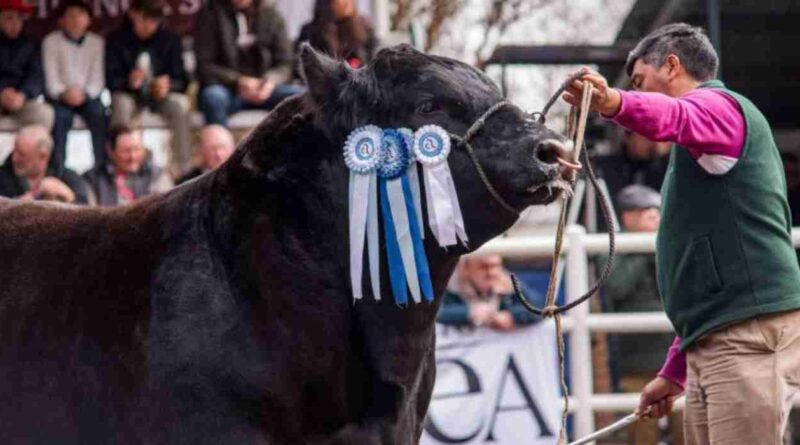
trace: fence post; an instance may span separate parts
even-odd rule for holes
[[[569,311],[569,316],[575,322],[569,336],[569,345],[571,392],[573,399],[578,403],[574,413],[574,435],[579,438],[594,432],[594,418],[591,400],[593,390],[591,340],[588,323],[589,303],[578,306]],[[580,225],[570,225],[567,230],[568,248],[566,254],[565,285],[566,298],[568,302],[576,300],[588,290],[589,284],[587,251],[585,246],[586,230]]]

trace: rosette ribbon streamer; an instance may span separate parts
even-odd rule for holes
[[[443,247],[455,245],[460,241],[464,246],[468,241],[462,214],[451,172],[447,160],[451,147],[451,143],[448,133],[441,127],[434,125],[427,125],[418,129],[414,135],[413,150],[416,160],[423,165],[423,175],[425,183],[426,204],[429,226],[439,245]]]
[[[427,259],[422,241],[422,229],[416,209],[412,188],[409,180],[410,148],[402,134],[398,130],[388,129],[383,131],[382,146],[383,161],[379,166],[377,172],[380,194],[380,202],[385,237],[388,267],[391,286],[395,301],[399,305],[406,305],[408,301],[408,288],[414,301],[418,303],[424,298],[428,302],[433,301],[433,291]]]
[[[382,147],[382,130],[375,126],[364,126],[352,131],[345,142],[344,151],[344,160],[350,171],[349,180],[349,232],[350,254],[350,276],[353,296],[354,300],[360,300],[363,296],[362,284],[363,266],[363,253],[366,233],[368,246],[370,277],[374,298],[380,301],[380,269],[377,188],[376,172],[383,158]]]

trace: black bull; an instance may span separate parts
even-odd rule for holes
[[[347,171],[341,156],[341,143],[351,129],[364,124],[416,128],[432,122],[461,135],[473,120],[502,97],[486,76],[465,64],[399,47],[382,51],[370,65],[356,72],[305,47],[301,56],[310,93],[287,100],[244,140],[230,161],[216,171],[166,194],[115,209],[91,209],[0,200],[0,442],[43,444],[412,444],[418,442],[434,381],[434,321],[439,302],[399,308],[388,298],[374,302],[365,281],[366,300],[353,304],[348,276]],[[494,114],[472,142],[478,157],[498,192],[518,209],[555,199],[545,185],[562,182],[551,152],[558,137],[511,106]],[[509,227],[516,218],[493,202],[464,151],[455,147],[449,159],[473,249]],[[436,293],[441,293],[463,248],[439,249],[429,231],[425,241]]]

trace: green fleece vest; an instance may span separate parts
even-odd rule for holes
[[[768,123],[758,109],[746,98],[725,88],[720,81],[710,81],[700,87],[718,89],[736,100],[741,107],[746,123],[746,139],[741,156],[733,168],[723,175],[709,174],[691,157],[686,148],[677,146],[672,147],[669,165],[662,188],[662,214],[657,241],[658,284],[666,312],[682,341],[681,350],[704,334],[718,327],[755,316],[800,308],[800,271],[790,238],[791,220],[786,195],[786,185],[781,160]]]

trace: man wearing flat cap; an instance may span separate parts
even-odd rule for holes
[[[602,290],[608,312],[659,312],[663,311],[656,280],[656,260],[653,254],[627,254],[616,257],[613,271]],[[635,335],[609,335],[610,362],[614,368],[612,373],[615,389],[625,393],[636,392],[655,377],[662,365],[665,350],[669,348],[674,338],[673,334],[639,334]],[[655,189],[642,185],[628,185],[615,196],[623,231],[632,233],[653,232],[657,231],[660,219],[661,196]],[[655,418],[638,422],[628,429],[628,444],[659,444],[659,428]],[[670,420],[671,443],[677,445],[683,444],[680,417]]]

